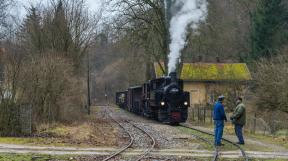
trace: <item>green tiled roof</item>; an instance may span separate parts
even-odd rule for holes
[[[184,63],[183,66],[180,78],[187,81],[245,81],[252,80],[252,78],[249,70],[246,64],[240,63]],[[164,75],[160,68],[158,64],[154,64],[156,76],[158,78]]]

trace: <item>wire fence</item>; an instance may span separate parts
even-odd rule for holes
[[[202,124],[211,123],[212,125],[213,121],[213,107],[211,106],[205,106],[197,105],[189,109],[189,115],[188,119],[189,121],[199,125],[204,125]]]
[[[26,104],[25,105],[21,105],[20,108],[20,122],[21,130],[22,134],[26,135],[30,135],[32,132],[32,109],[30,105]]]

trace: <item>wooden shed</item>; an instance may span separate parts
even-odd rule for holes
[[[184,80],[184,90],[190,92],[190,101],[192,106],[197,105],[213,104],[219,94],[229,95],[234,94],[235,96],[243,95],[247,82],[251,81],[252,79],[250,72],[246,64],[240,63],[184,63],[181,71],[180,78]],[[164,76],[162,71],[157,63],[154,64],[155,73],[157,78]]]

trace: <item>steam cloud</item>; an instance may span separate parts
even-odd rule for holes
[[[187,30],[189,26],[193,31],[197,30],[200,23],[206,20],[207,15],[208,11],[208,4],[207,0],[176,0],[173,6],[176,10],[172,16],[170,23],[170,30],[169,28],[171,39],[171,43],[169,47],[170,51],[168,64],[169,72],[174,72],[176,69],[177,62],[179,59],[182,51],[186,43],[186,37],[188,32]]]

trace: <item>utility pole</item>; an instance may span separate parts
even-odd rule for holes
[[[165,2],[164,1],[165,14],[166,22],[166,26],[169,32],[170,25],[171,15],[171,10],[172,0],[164,0]]]
[[[87,109],[88,115],[90,115],[91,105],[90,90],[90,62],[89,51],[87,54]]]
[[[164,2],[164,11],[165,15],[166,35],[166,42],[165,47],[166,45],[166,51],[168,55],[169,52],[169,48],[171,40],[170,35],[170,30],[169,32],[170,27],[170,23],[172,15],[171,12],[172,0],[163,0]],[[166,71],[167,69],[166,74],[170,75],[169,74],[167,68]]]
[[[109,104],[108,99],[108,95],[107,84],[105,84],[105,99],[107,107]]]

